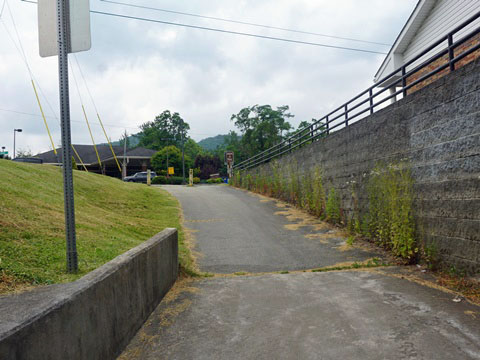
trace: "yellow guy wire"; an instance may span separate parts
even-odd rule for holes
[[[104,128],[103,124],[100,117],[98,113],[97,112],[97,116],[100,123],[105,136],[109,145],[111,151],[116,162],[118,168],[121,173],[122,171],[122,170],[118,160],[114,151],[111,143]]]
[[[57,152],[52,137],[41,103],[34,81],[34,77],[28,62],[16,25],[13,15],[7,0],[5,0],[1,9],[0,15],[0,20],[4,20],[1,17],[6,4],[14,28],[18,43],[16,43],[12,35],[8,29],[4,21],[2,23],[7,34],[18,52],[24,63],[30,76],[31,81],[36,98],[37,102],[39,106],[44,123],[55,155],[57,156]]]
[[[34,82],[32,78],[31,81],[35,94],[41,113],[47,132],[53,149],[55,155],[57,155],[56,147],[55,147],[50,130],[49,129],[43,109],[40,101],[36,87]]]
[[[89,88],[86,80],[77,58],[75,54],[74,53],[74,58],[81,76],[84,82],[87,92],[94,107],[97,115],[97,117],[101,126],[106,139],[108,143],[113,156],[116,162],[118,168],[121,173],[123,171],[122,170],[109,138],[108,137],[102,121],[99,115],[97,107]],[[72,74],[73,72],[73,66],[72,68]]]
[[[74,152],[78,158],[85,171],[88,172],[88,170],[84,164],[82,159],[81,158],[73,145],[72,143],[71,146]]]
[[[101,170],[102,166],[102,162],[101,162],[97,147],[95,143],[91,129],[85,109],[82,97],[80,93],[79,87],[78,84],[73,67],[70,61],[69,60],[69,64],[76,88],[80,101],[82,109],[86,122],[92,142],[97,158],[100,168]]]
[[[25,65],[30,75],[31,81],[40,110],[45,124],[54,153],[57,157],[57,152],[48,125],[35,84],[33,72],[32,72],[30,67],[25,53],[23,47],[19,34],[17,30],[13,15],[6,0],[5,0],[3,4],[2,8],[0,12],[0,21],[5,5],[7,5],[17,38],[19,45],[15,42],[13,37],[3,21],[4,28],[13,44],[17,50]],[[86,172],[88,172],[88,170],[84,164],[83,161],[73,145],[73,143],[71,146],[73,150],[80,162]],[[38,84],[41,92],[44,96],[46,101],[55,117],[58,120],[50,104],[44,94],[39,84]]]
[[[34,82],[32,78],[31,81],[36,97],[41,113],[50,141],[55,155],[57,155],[56,147],[55,146],[52,137],[43,109],[43,108]],[[75,154],[79,160],[85,171],[88,172],[88,170],[84,164],[83,161],[73,145],[72,143],[71,146]]]
[[[84,115],[88,128],[92,142],[94,147],[99,164],[99,165],[101,169],[102,165],[97,148],[91,130],[87,115],[83,104],[82,103],[82,108]]]

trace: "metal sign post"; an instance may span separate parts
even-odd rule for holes
[[[62,162],[64,189],[64,202],[65,216],[67,268],[68,272],[78,272],[78,262],[76,244],[73,179],[72,166],[72,155],[70,117],[68,70],[68,53],[90,50],[91,45],[89,0],[38,0],[38,9],[39,43],[40,56],[45,57],[58,55],[59,83],[60,110],[61,116]]]
[[[70,115],[68,72],[68,54],[70,47],[70,40],[69,25],[70,21],[69,8],[69,0],[57,0],[57,17],[59,73],[59,88],[60,100],[61,122],[62,155],[64,190],[64,203],[65,213],[67,256],[67,268],[68,272],[78,272],[78,262],[76,244],[73,180],[72,163],[71,138]]]
[[[230,179],[233,175],[234,154],[234,152],[232,151],[225,151],[224,154],[224,159],[226,166],[227,164],[227,170],[228,176]]]

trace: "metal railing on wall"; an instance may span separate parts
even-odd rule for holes
[[[475,21],[480,18],[479,12],[436,41],[402,66],[381,79],[375,84],[313,123],[309,126],[302,129],[275,145],[234,166],[235,171],[251,168],[283,155],[303,146],[327,136],[333,132],[348,126],[354,122],[379,110],[384,103],[399,96],[406,97],[409,90],[413,91],[415,87],[443,71],[447,69],[455,71],[455,64],[480,49],[480,41],[459,54],[455,54],[455,50],[480,33],[480,27]],[[449,57],[431,71],[412,81],[407,80],[414,75],[445,56]],[[471,32],[454,41],[455,35],[470,25],[477,25]],[[438,52],[418,65],[415,64],[434,51]],[[395,89],[386,96],[385,92],[390,89]],[[438,51],[438,46],[443,48]]]

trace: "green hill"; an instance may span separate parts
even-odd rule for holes
[[[209,151],[213,151],[214,150],[219,146],[223,145],[225,140],[226,135],[216,135],[218,136],[210,137],[206,138],[198,142],[198,146],[199,145],[204,149]]]
[[[60,168],[47,165],[24,164],[0,159],[0,171],[2,178],[0,193],[0,292],[10,291],[26,284],[44,284],[71,281],[96,268],[149,238],[166,227],[174,227],[179,229],[180,257],[182,265],[189,271],[193,269],[190,253],[183,243],[183,233],[180,226],[180,209],[177,200],[163,190],[141,184],[126,183],[114,178],[81,171],[74,171],[74,176],[77,240],[77,245],[79,260],[79,273],[71,275],[66,272],[62,173]]]

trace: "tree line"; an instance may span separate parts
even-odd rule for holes
[[[214,150],[206,150],[196,143],[188,134],[190,126],[178,113],[165,110],[154,119],[141,125],[141,132],[135,135],[140,139],[137,145],[158,151],[152,158],[152,167],[159,174],[166,173],[168,157],[168,166],[173,167],[176,175],[182,174],[182,150],[184,151],[185,167],[187,173],[190,168],[194,169],[194,175],[203,179],[208,179],[211,174],[218,173],[222,176],[226,176],[227,171],[223,159],[224,151],[233,151],[235,155],[235,162],[238,163],[279,143],[299,129],[309,126],[312,122],[302,121],[296,131],[288,120],[295,116],[289,112],[289,105],[274,108],[269,105],[254,105],[242,109],[236,114],[231,115],[230,119],[239,131],[231,131],[224,138],[224,142]],[[125,140],[128,147],[128,138],[120,140],[121,146]]]

